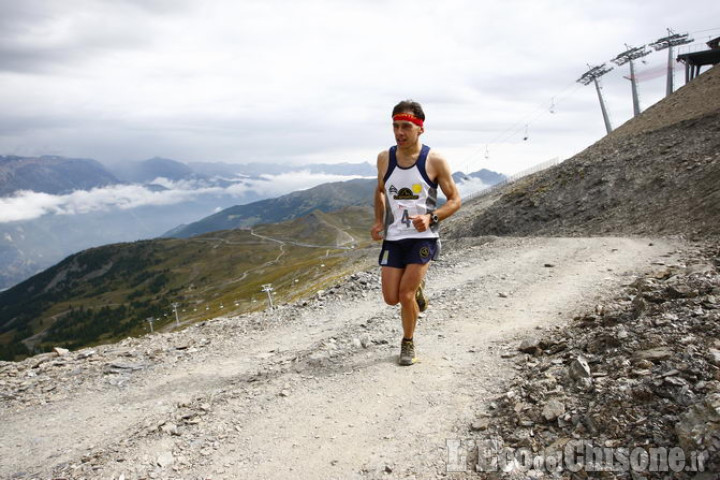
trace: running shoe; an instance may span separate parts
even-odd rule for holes
[[[401,351],[399,359],[399,365],[404,366],[409,366],[415,364],[415,357],[414,344],[412,340],[407,340],[403,339],[401,345]]]

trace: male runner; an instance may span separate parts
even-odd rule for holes
[[[379,154],[377,159],[378,185],[375,194],[375,221],[370,233],[374,240],[383,240],[379,262],[381,266],[382,288],[384,300],[389,305],[401,304],[403,334],[399,364],[405,366],[415,363],[415,354],[413,336],[419,312],[424,311],[427,305],[422,286],[431,259],[436,259],[440,249],[438,229],[440,222],[455,213],[461,207],[461,200],[446,159],[440,154],[419,142],[424,129],[425,115],[419,103],[407,99],[395,106],[392,113],[394,134],[397,145]],[[437,189],[438,185],[447,199],[445,204],[437,209]]]

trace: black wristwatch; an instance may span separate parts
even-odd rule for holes
[[[436,214],[432,213],[431,214],[430,213],[431,217],[430,225],[434,225],[438,224],[440,220],[438,216]]]

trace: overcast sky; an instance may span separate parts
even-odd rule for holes
[[[439,0],[195,0],[0,0],[0,155],[56,155],[91,158],[105,162],[147,159],[156,155],[183,161],[325,163],[375,161],[377,152],[393,143],[389,113],[396,102],[407,97],[422,102],[427,114],[425,142],[446,154],[454,170],[473,171],[484,168],[510,174],[555,157],[564,159],[592,144],[605,133],[595,89],[575,82],[588,68],[610,60],[629,46],[641,46],[667,35],[666,28],[693,35],[696,45],[679,50],[699,49],[709,38],[720,35],[720,3],[703,0],[512,1]],[[614,127],[633,115],[627,65],[603,77],[603,90]],[[649,54],[637,69],[651,79],[638,84],[643,110],[664,96],[665,77],[653,75],[666,65],[667,51]],[[684,84],[684,71],[676,71],[676,86]]]

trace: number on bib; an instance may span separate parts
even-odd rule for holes
[[[409,213],[407,209],[403,209],[403,215],[401,219],[401,223],[405,224],[407,228],[410,228],[412,222],[410,219]]]

